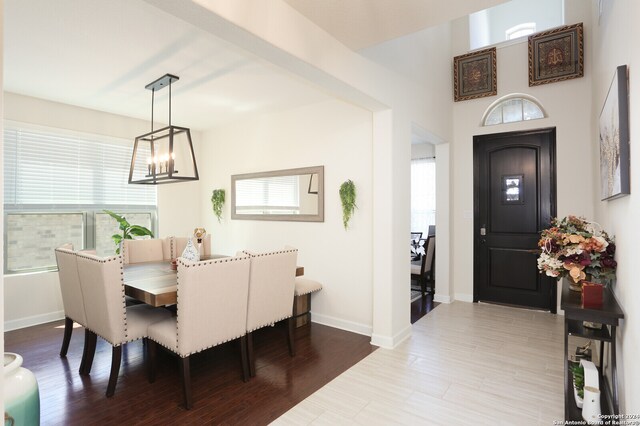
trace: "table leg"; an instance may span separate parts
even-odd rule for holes
[[[569,420],[569,406],[568,408],[569,400],[568,392],[569,386],[569,376],[568,353],[568,338],[569,334],[568,329],[568,321],[565,316],[564,327],[564,364],[564,389],[565,398],[564,402],[565,420]]]
[[[612,389],[613,397],[613,408],[614,414],[619,414],[618,389],[618,382],[616,360],[616,326],[612,324],[611,329],[611,343],[610,341],[611,349],[610,348],[611,356],[612,382],[613,391]]]

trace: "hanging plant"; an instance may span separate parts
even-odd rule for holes
[[[342,205],[343,215],[343,224],[345,229],[348,229],[348,224],[354,212],[355,208],[357,208],[356,201],[356,189],[355,184],[350,180],[346,180],[340,187],[339,192]]]
[[[213,211],[219,222],[220,223],[222,215],[222,211],[225,200],[225,189],[215,189],[213,191],[211,199]]]

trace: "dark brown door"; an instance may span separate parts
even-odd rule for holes
[[[555,312],[555,280],[538,273],[536,252],[540,231],[549,225],[552,217],[556,215],[555,186],[555,128],[530,131],[474,136],[474,301],[487,301],[545,309]]]

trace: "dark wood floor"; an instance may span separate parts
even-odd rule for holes
[[[142,341],[130,343],[123,349],[122,364],[115,396],[107,399],[105,395],[110,365],[111,347],[100,339],[90,377],[81,377],[78,373],[85,331],[81,328],[75,328],[66,360],[58,356],[63,333],[63,322],[61,321],[5,333],[5,351],[22,354],[25,366],[34,372],[40,387],[42,425],[137,424],[209,424],[250,425],[267,424],[375,350],[367,337],[316,324],[296,329],[296,357],[290,358],[286,342],[286,328],[281,325],[266,328],[254,333],[257,374],[249,383],[242,382],[238,343],[231,342],[191,357],[191,371],[194,408],[188,411],[181,408],[182,396],[179,380],[177,358],[164,351],[159,351],[157,378],[153,385],[147,382]]]
[[[411,325],[417,321],[428,313],[440,303],[434,302],[431,293],[412,302],[411,303]]]

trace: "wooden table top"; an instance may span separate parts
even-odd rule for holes
[[[162,262],[149,262],[125,265],[124,268],[124,276],[125,294],[138,300],[155,307],[174,304],[177,304],[177,271],[171,269],[170,262],[164,261]],[[304,275],[304,267],[298,266],[296,270],[296,276],[300,276]],[[220,255],[211,255],[210,259],[222,258],[228,256]]]

